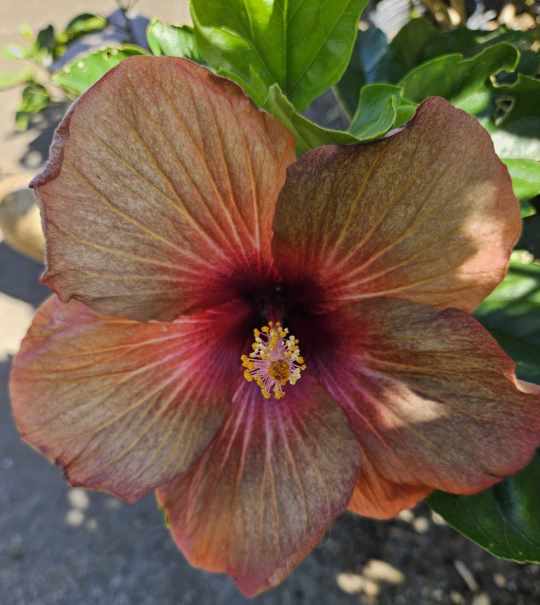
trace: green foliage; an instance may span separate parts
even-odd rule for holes
[[[488,490],[474,496],[457,496],[436,491],[428,500],[431,507],[442,516],[452,527],[496,556],[520,562],[540,562],[540,492],[538,488],[540,484],[540,454],[537,454],[529,465],[519,473]]]
[[[336,85],[335,89],[343,107],[349,116],[353,116],[357,110],[361,87],[374,81],[374,72],[379,61],[386,51],[388,46],[386,35],[378,28],[372,27],[358,35],[348,67],[340,80]]]
[[[212,0],[191,0],[191,11],[199,49],[207,62],[216,72],[236,81],[261,107],[266,100],[271,86],[276,83],[297,109],[302,111],[318,96],[340,79],[348,64],[357,33],[358,20],[368,0],[290,0],[286,3],[279,0]]]
[[[516,194],[520,199],[526,200],[540,194],[538,164],[540,149],[540,79],[519,73],[514,83],[496,83],[497,74],[515,71],[522,64],[517,47],[501,41],[503,34],[484,39],[475,46],[481,50],[475,55],[467,57],[461,54],[442,55],[424,62],[410,70],[394,85],[379,83],[362,85],[360,89],[358,106],[350,128],[351,133],[361,138],[367,135],[382,136],[391,129],[404,123],[414,112],[414,106],[430,96],[444,96],[456,106],[476,116],[492,135],[496,150],[502,156],[510,171]],[[413,45],[415,29],[420,29],[419,40],[433,35],[432,27],[418,19],[414,27],[406,26],[406,35],[402,33],[395,38],[391,49],[382,54],[381,62],[396,54],[401,58],[399,70],[417,60],[422,47]],[[372,73],[382,71],[380,64],[371,69]],[[446,43],[453,39],[446,34]],[[460,42],[466,36],[461,31]],[[361,72],[361,82],[367,80]],[[514,39],[521,32],[513,32]],[[394,64],[392,68],[397,74],[397,68]],[[504,34],[506,41],[510,35]],[[432,46],[436,42],[432,36]]]
[[[157,56],[163,55],[187,58],[197,62],[202,63],[203,61],[198,49],[193,28],[186,26],[178,26],[166,24],[154,18],[149,25],[147,31],[147,40],[150,51]]]
[[[445,518],[450,525],[497,556],[515,560],[540,562],[540,454],[539,452],[533,460],[523,471],[486,491],[474,496],[459,496],[436,492],[429,499],[430,506]],[[484,301],[477,311],[478,318],[516,362],[518,377],[540,384],[540,265],[517,260],[523,253],[515,253],[507,279]]]
[[[361,89],[358,107],[351,124],[350,131],[358,140],[365,141],[379,138],[388,132],[391,128],[400,126],[409,120],[415,112],[417,105],[403,98],[402,89],[398,86],[387,84],[375,84],[365,86]]]
[[[522,200],[527,200],[535,197],[540,194],[540,161],[528,159],[503,159],[511,175],[514,192],[517,197]]]
[[[131,56],[146,54],[143,48],[133,45],[123,45],[118,47],[109,47],[77,57],[53,75],[53,81],[59,86],[63,88],[68,95],[77,96],[81,94],[102,77],[105,73],[125,59]]]
[[[64,31],[59,34],[58,38],[61,43],[66,44],[81,36],[91,33],[103,30],[107,25],[109,23],[105,17],[91,13],[82,13],[69,21],[64,30]]]
[[[396,85],[382,84],[371,84],[360,89],[360,100],[364,102],[357,109],[355,120],[362,119],[362,113],[370,106],[370,117],[364,119],[378,122],[381,118],[381,112],[389,116],[391,112],[381,101],[382,90],[392,91],[392,96],[400,101],[396,106],[395,114],[397,119],[397,107],[402,104],[408,106],[410,115],[411,107],[431,96],[443,96],[455,105],[470,113],[477,114],[487,109],[492,102],[492,86],[489,80],[502,70],[514,70],[519,60],[519,53],[514,47],[505,43],[501,43],[485,49],[471,58],[465,58],[460,54],[443,55],[422,64],[408,72]],[[382,120],[386,128],[385,132],[397,124]]]
[[[30,82],[23,90],[21,100],[17,108],[15,121],[17,130],[25,130],[28,128],[32,115],[43,111],[49,104],[51,100],[47,89],[42,85],[35,82]]]
[[[25,64],[24,68],[12,73],[0,74],[0,90],[26,84],[22,92],[20,102],[16,112],[15,120],[16,128],[20,130],[27,130],[32,116],[44,110],[51,102],[51,92],[45,77],[37,75],[40,68],[47,68],[57,59],[64,54],[68,44],[80,36],[104,29],[108,23],[107,18],[91,13],[83,13],[71,19],[62,31],[57,33],[53,25],[48,25],[40,30],[35,36],[31,28],[25,25],[21,26],[20,32],[29,44],[25,47],[13,45],[3,49],[3,55],[10,59],[30,61],[37,67],[33,68]],[[73,94],[79,94],[78,88]]]
[[[313,122],[296,111],[294,107],[281,90],[277,84],[270,87],[268,96],[264,103],[264,107],[281,121],[291,132],[295,136],[298,152],[302,153],[311,149],[327,144],[348,144],[357,142],[357,138],[346,132],[324,128]]]
[[[402,28],[388,46],[374,70],[374,80],[383,82],[396,83],[410,70],[424,61],[423,50],[428,41],[439,32],[428,20],[422,18],[412,20]]]
[[[483,324],[495,337],[511,357],[517,362],[517,375],[528,381],[540,383],[540,265],[532,262],[527,263],[517,260],[523,253],[517,252],[514,256],[508,275],[498,288],[487,298],[477,310],[476,315]]]
[[[472,114],[477,114],[483,111],[489,106],[491,98],[491,89],[490,78],[501,71],[515,69],[519,60],[519,53],[512,45],[501,43],[485,49],[476,55],[468,59],[459,54],[444,55],[431,60],[413,69],[401,79],[399,84],[402,88],[404,97],[418,103],[430,96],[443,96],[458,107]]]
[[[58,42],[55,35],[55,29],[53,25],[49,25],[38,32],[34,45],[29,58],[34,57],[45,57],[49,56],[53,59],[56,59],[60,54],[58,47]]]
[[[10,72],[0,73],[0,91],[8,89],[25,83],[29,83],[33,79],[34,75],[34,71],[31,67],[26,67],[15,72]]]
[[[491,107],[488,116],[482,116],[482,122],[491,134],[497,151],[503,157],[517,158],[540,159],[540,80],[523,74],[518,74],[516,81],[512,83],[493,86]]]
[[[410,21],[397,34],[379,60],[374,73],[375,80],[385,82],[396,83],[415,67],[438,56],[459,53],[466,57],[470,57],[493,45],[504,42],[510,44],[523,53],[528,53],[534,44],[540,40],[540,29],[526,32],[512,30],[502,27],[494,31],[489,32],[478,30],[472,30],[462,27],[447,31],[442,31],[436,28],[428,19],[421,17]]]
[[[54,26],[50,24],[39,30],[35,37],[31,29],[25,25],[21,32],[30,44],[25,48],[14,45],[7,46],[3,51],[5,57],[13,59],[28,59],[46,65],[60,57],[65,52],[67,45],[80,36],[103,30],[109,24],[105,17],[91,13],[83,13],[71,19],[62,31],[56,32]]]

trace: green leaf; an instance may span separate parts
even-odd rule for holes
[[[524,262],[517,259],[528,254],[517,251],[513,256],[508,275],[495,291],[488,297],[476,311],[476,315],[481,322],[494,336],[511,357],[516,361],[518,377],[540,384],[540,265],[532,262]]]
[[[146,35],[149,48],[154,55],[159,56],[163,55],[187,58],[202,63],[202,58],[197,47],[195,36],[193,29],[186,25],[182,26],[168,25],[154,18],[148,26]]]
[[[54,52],[56,45],[55,29],[53,25],[49,25],[39,31],[36,38],[35,44],[35,48],[38,53],[41,52],[54,56]]]
[[[416,104],[403,98],[401,87],[388,84],[373,84],[362,87],[358,107],[351,124],[350,131],[358,140],[363,141],[372,140],[383,136],[393,127],[401,126],[413,116],[416,110]]]
[[[412,117],[415,105],[430,96],[440,95],[470,113],[481,115],[481,123],[491,132],[497,153],[504,157],[512,178],[515,193],[522,201],[540,194],[540,176],[538,159],[540,154],[540,80],[519,74],[517,83],[493,86],[489,79],[503,69],[513,70],[519,62],[519,51],[504,42],[487,47],[475,56],[466,59],[460,54],[445,55],[424,63],[410,71],[398,85],[382,84],[365,85],[361,90],[359,105],[350,128],[352,134],[362,139],[381,136],[391,128],[399,126]]]
[[[540,53],[529,50],[522,50],[520,62],[518,68],[518,72],[520,73],[538,78],[540,77]]]
[[[386,53],[388,46],[387,38],[383,31],[375,27],[371,27],[365,31],[359,32],[348,67],[340,80],[335,86],[335,90],[345,110],[349,116],[353,116],[358,106],[360,91],[361,87],[374,81],[376,67],[382,56]]]
[[[540,562],[540,489],[540,454],[536,454],[531,463],[521,472],[490,489],[474,496],[458,496],[436,491],[428,500],[429,505],[446,520],[448,524],[495,556],[520,562]]]
[[[537,453],[532,462],[521,472],[486,491],[474,496],[458,496],[436,491],[428,500],[430,506],[443,517],[451,526],[496,556],[523,562],[540,562],[540,453]],[[523,253],[514,253],[508,277],[484,302],[477,311],[478,318],[492,333],[506,351],[516,360],[518,377],[540,384],[540,265],[519,261]]]
[[[30,81],[32,80],[34,75],[34,70],[29,67],[23,69],[16,72],[0,73],[0,91],[8,89]]]
[[[263,106],[267,110],[280,120],[291,132],[295,137],[299,154],[322,145],[331,144],[350,144],[374,140],[384,135],[392,126],[401,125],[410,119],[415,111],[416,105],[401,97],[400,88],[389,85],[373,84],[363,88],[358,109],[349,132],[325,128],[313,122],[298,112],[277,85],[271,86],[269,94]]]
[[[430,96],[440,96],[444,97],[463,110],[474,114],[482,112],[489,107],[492,97],[492,91],[489,78],[503,70],[514,70],[519,60],[519,53],[512,45],[501,43],[485,49],[473,57],[466,59],[460,54],[454,54],[438,57],[415,68],[406,75],[399,83],[403,88],[403,96],[418,103]]]
[[[23,89],[20,102],[17,108],[15,120],[17,129],[22,130],[26,130],[29,125],[31,115],[38,113],[47,107],[51,101],[50,96],[46,88],[40,84],[32,82]]]
[[[300,154],[325,144],[349,144],[358,142],[356,138],[347,132],[323,128],[296,111],[292,104],[283,93],[277,84],[270,86],[269,94],[264,103],[264,108],[270,112],[282,122],[295,137],[298,153]]]
[[[490,32],[479,30],[471,30],[465,27],[461,27],[444,32],[439,31],[426,42],[421,54],[422,61],[444,54],[460,52],[467,56],[471,56],[490,46],[503,42],[510,44],[522,51],[529,50],[536,40],[540,40],[539,31],[526,31],[510,30],[504,26]]]
[[[409,71],[424,60],[423,51],[426,43],[434,36],[438,35],[438,30],[426,18],[418,18],[410,21],[400,30],[389,45],[386,52],[381,58],[374,71],[374,79],[385,82],[396,83]]]
[[[357,34],[359,17],[367,4],[367,0],[282,0],[191,0],[191,10],[198,46],[205,59],[216,72],[238,82],[259,106],[263,105],[273,84],[277,84],[301,112],[317,97],[339,80],[347,67]]]
[[[540,161],[528,159],[508,159],[503,158],[502,160],[506,165],[512,178],[512,183],[515,195],[520,199],[525,200],[530,199],[540,194]]]
[[[133,45],[124,45],[117,47],[110,47],[79,56],[67,64],[53,75],[53,81],[71,95],[78,96],[84,92],[107,72],[118,64],[123,60],[131,56],[145,54],[144,48]]]
[[[64,44],[68,43],[81,36],[91,33],[101,31],[107,26],[108,20],[103,16],[91,13],[82,13],[70,20],[62,33],[58,38]]]
[[[530,76],[519,74],[515,82],[511,84],[498,85],[493,87],[492,101],[489,113],[481,123],[491,132],[497,153],[502,157],[521,158],[536,160],[540,159],[540,95],[540,80]]]
[[[460,53],[467,57],[473,56],[488,47],[504,42],[512,45],[520,51],[529,51],[534,44],[540,41],[540,29],[525,32],[513,30],[502,27],[490,32],[469,29],[465,27],[456,28],[449,31],[443,31],[433,26],[428,19],[422,17],[409,21],[398,33],[389,45],[386,52],[380,59],[376,68],[376,76],[378,80],[392,83],[396,83],[410,70],[419,65],[436,57],[449,54]]]

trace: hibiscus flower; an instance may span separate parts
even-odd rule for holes
[[[207,570],[231,574],[244,594],[253,595],[278,583],[311,551],[337,516],[347,509],[369,517],[386,518],[426,497],[434,488],[467,495],[483,490],[526,465],[540,441],[540,396],[516,380],[514,364],[470,313],[505,275],[511,250],[520,232],[519,210],[506,169],[495,155],[489,136],[474,119],[439,98],[428,99],[402,131],[373,144],[321,147],[296,160],[293,136],[274,118],[255,107],[235,85],[184,59],[135,57],[113,69],[72,106],[56,133],[47,167],[32,183],[40,201],[47,242],[47,267],[43,280],[56,294],[40,308],[14,362],[11,384],[14,417],[24,439],[64,469],[70,483],[107,492],[131,502],[155,488],[176,542],[191,563]]]

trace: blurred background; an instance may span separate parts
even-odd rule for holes
[[[47,297],[49,291],[38,283],[42,250],[38,218],[25,185],[45,161],[52,134],[67,105],[62,98],[54,99],[42,110],[21,115],[21,87],[4,86],[0,100],[0,605],[236,605],[249,602],[240,596],[229,579],[192,569],[173,545],[152,496],[131,507],[106,496],[69,488],[60,471],[19,441],[10,416],[7,386],[11,356],[15,353],[37,306]],[[540,602],[540,567],[499,561],[458,535],[424,505],[386,524],[344,515],[313,554],[277,589],[250,602],[258,604],[382,604],[533,605]],[[109,18],[107,28],[76,40],[59,60],[59,65],[84,50],[117,40],[145,44],[145,28],[151,16],[170,23],[189,23],[187,0],[141,0],[137,2],[67,0],[0,0],[0,49],[23,43],[30,30],[37,31],[51,24],[61,29],[75,15],[89,11]],[[372,4],[361,26],[376,25],[390,37],[413,15],[425,14],[439,27],[445,29],[465,24],[472,28],[494,29],[499,23],[518,30],[539,27],[540,3],[524,2],[441,0],[385,0]],[[324,122],[332,122],[323,100],[311,108],[311,115]],[[0,74],[10,74],[15,69],[13,56],[0,58]]]

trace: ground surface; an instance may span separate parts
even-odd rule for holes
[[[11,353],[15,351],[35,308],[48,294],[37,282],[41,266],[18,255],[0,242],[0,605],[238,605],[245,602],[228,579],[191,569],[172,544],[151,496],[134,506],[126,506],[109,497],[68,488],[59,472],[20,441],[10,416],[7,386]],[[521,566],[494,559],[433,518],[425,507],[387,523],[377,523],[346,515],[340,519],[322,544],[280,588],[251,602],[263,605],[337,604],[424,605],[440,604],[507,605],[534,605],[540,602],[540,566]],[[56,0],[52,2],[2,0],[0,6],[0,46],[12,40],[18,24],[25,21],[36,27],[51,20],[59,24],[80,10],[109,10],[113,3],[108,1]],[[0,174],[37,166],[43,158],[52,126],[16,136],[11,129],[16,92],[0,93]],[[141,9],[170,20],[184,19],[187,11],[175,1],[140,2]]]

